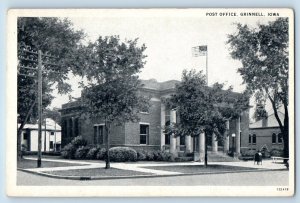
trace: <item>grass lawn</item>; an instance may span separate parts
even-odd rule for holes
[[[108,169],[102,168],[96,168],[94,169],[83,169],[73,170],[55,171],[47,171],[46,173],[57,175],[70,176],[124,176],[143,175],[151,175],[151,173],[146,173],[135,171],[128,170],[124,170],[113,168]]]
[[[42,168],[51,167],[57,167],[74,166],[81,166],[84,164],[77,164],[67,163],[57,162],[43,161],[42,159]],[[22,159],[22,160],[17,162],[17,167],[20,168],[25,169],[32,168],[36,168],[37,166],[37,162],[36,160],[32,160]]]
[[[252,170],[254,171],[259,169],[247,167],[232,166],[222,165],[211,164],[206,167],[203,165],[196,165],[198,166],[193,165],[189,165],[173,166],[154,166],[144,167],[142,168],[152,169],[169,171],[176,172],[184,173],[188,173],[215,172],[230,171],[234,171],[238,172],[240,170]]]

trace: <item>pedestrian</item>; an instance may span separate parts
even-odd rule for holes
[[[262,164],[262,153],[259,151],[257,151],[254,156],[254,165],[256,162],[258,166],[260,162],[261,166]]]

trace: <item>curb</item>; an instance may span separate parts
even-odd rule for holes
[[[41,172],[37,172],[25,169],[17,168],[17,170],[29,173],[58,179],[78,180],[84,181],[89,180],[95,180],[124,179],[128,179],[135,178],[133,179],[142,178],[148,178],[167,177],[185,176],[198,175],[212,175],[216,174],[233,173],[253,172],[264,171],[288,171],[288,169],[265,169],[249,170],[229,171],[209,172],[189,173],[176,174],[160,175],[152,174],[154,175],[142,175],[122,176],[69,176],[57,175]]]

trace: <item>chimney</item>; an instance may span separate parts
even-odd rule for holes
[[[266,114],[262,119],[262,127],[268,127],[268,114]]]

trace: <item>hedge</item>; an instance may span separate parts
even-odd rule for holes
[[[114,147],[110,149],[110,159],[112,162],[143,161],[174,161],[174,157],[171,153],[163,151],[147,151],[141,150],[137,151],[129,147]],[[80,136],[74,138],[71,142],[64,147],[61,152],[61,157],[69,159],[86,159],[101,160],[105,160],[107,155],[106,149],[99,146],[87,145],[87,141]]]

